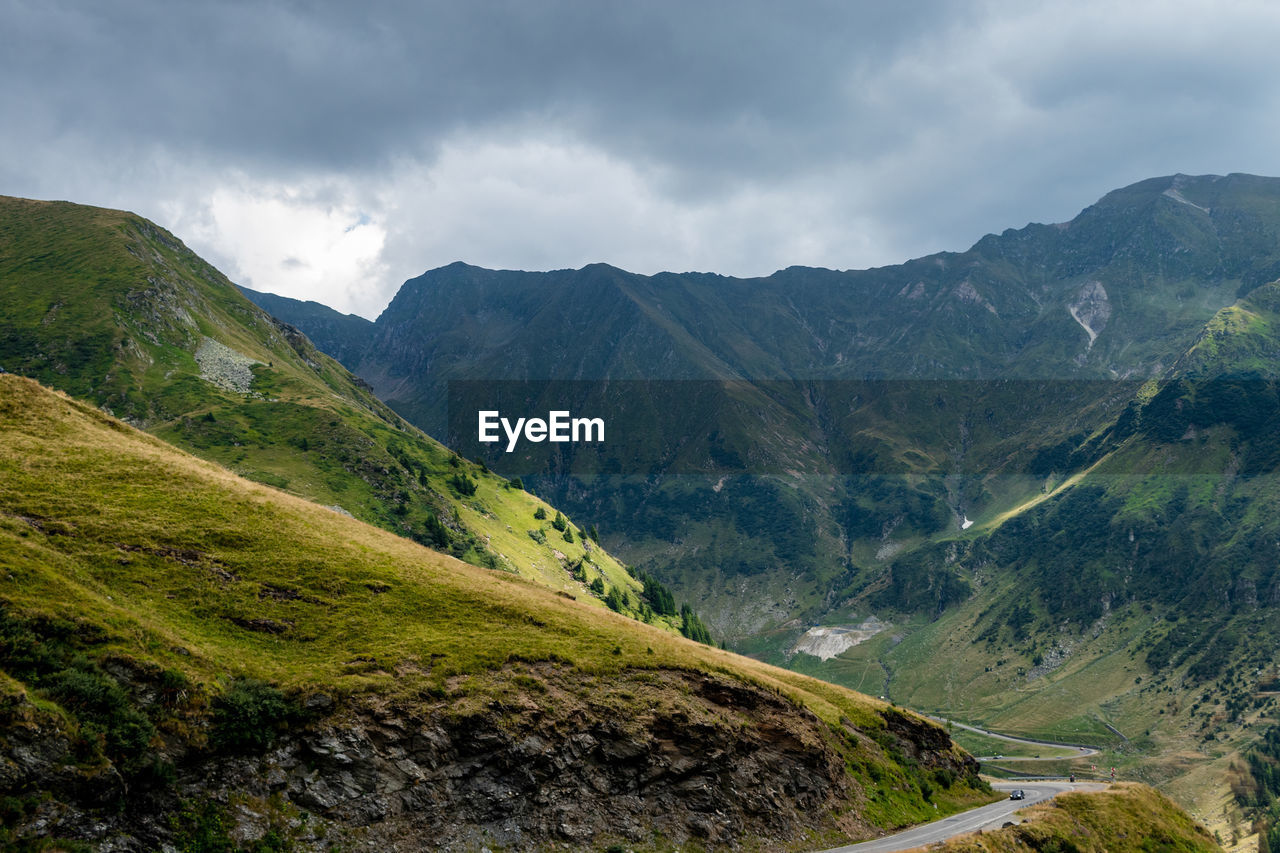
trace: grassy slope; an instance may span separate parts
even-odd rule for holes
[[[1168,799],[1147,787],[1138,785],[1121,785],[1101,793],[1070,793],[1032,807],[1022,813],[1026,822],[1020,825],[966,836],[929,849],[951,853],[1000,853],[1025,850],[1052,851],[1072,850],[1079,853],[1125,853],[1129,851],[1159,851],[1197,853],[1221,849],[1203,829],[1195,824]]]
[[[200,691],[216,694],[233,674],[266,679],[294,693],[318,688],[339,698],[372,692],[404,702],[435,695],[476,702],[511,686],[496,677],[506,666],[549,661],[584,677],[597,676],[624,718],[635,713],[625,692],[611,694],[610,678],[639,670],[702,671],[765,687],[810,710],[835,731],[850,723],[873,735],[885,729],[884,704],[838,687],[705,646],[552,592],[536,582],[473,567],[322,507],[235,476],[77,402],[17,377],[0,375],[0,565],[0,598],[10,616],[63,620],[98,636],[92,655],[101,661],[113,656],[183,674]],[[877,768],[863,817],[875,825],[899,825],[935,814],[907,773],[867,737],[843,742],[849,767]],[[945,810],[973,800],[975,794],[962,786],[938,798]],[[21,685],[8,679],[6,693],[21,693]]]
[[[967,602],[929,618],[911,617],[829,662],[797,655],[788,665],[844,684],[872,690],[890,672],[889,695],[906,705],[1015,734],[1099,746],[1104,755],[1085,761],[1042,764],[1045,773],[1118,768],[1120,775],[1158,785],[1224,832],[1242,821],[1238,806],[1223,799],[1234,764],[1275,718],[1277,699],[1264,689],[1280,636],[1280,618],[1274,610],[1271,546],[1280,536],[1273,509],[1280,497],[1266,426],[1248,432],[1222,422],[1159,441],[1139,430],[1087,471],[1079,472],[1050,495],[954,537],[960,557],[956,563],[974,589]],[[1204,396],[1207,380],[1228,374],[1264,382],[1275,375],[1280,287],[1272,283],[1218,313],[1174,370],[1190,379],[1189,401]],[[1054,568],[1078,548],[1104,549],[1084,570],[1094,603],[1105,597],[1106,605],[1082,622],[1077,612],[1050,609],[1035,591],[1050,592],[1077,579]],[[1106,507],[1101,523],[1073,524],[1062,508],[1077,490],[1093,490],[1085,503]],[[780,632],[757,649],[765,659],[781,664],[798,631]],[[1037,528],[1058,536],[1047,553],[1024,533]],[[1022,607],[1029,617],[1025,632],[1010,627],[1011,615]],[[1001,529],[1006,523],[1030,520],[1020,539]],[[1004,536],[1007,547],[995,551],[977,546]],[[1135,397],[1145,407],[1156,389],[1148,387]]]
[[[639,612],[640,586],[610,554],[583,542],[582,530],[574,526],[572,543],[533,514],[540,505],[554,518],[555,510],[500,478],[461,460],[394,414],[346,370],[244,298],[229,281],[164,230],[132,214],[59,202],[42,202],[0,197],[0,366],[91,401],[177,445],[249,477],[327,506],[338,505],[362,520],[428,542],[437,521],[449,531],[435,545],[471,562],[518,573],[599,604],[586,587],[596,577],[628,594],[632,614]],[[194,355],[206,339],[213,339],[253,362],[251,387],[244,393],[207,382]],[[464,475],[479,484],[475,495],[464,495],[448,484],[454,475]],[[578,580],[565,569],[580,560],[584,564]],[[537,542],[528,533],[540,528],[546,544]]]

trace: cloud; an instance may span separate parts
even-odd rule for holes
[[[423,255],[453,261],[484,257],[495,267],[540,269],[574,267],[601,261],[644,273],[674,270],[711,269],[728,274],[757,275],[774,272],[784,258],[796,263],[824,261],[831,244],[855,239],[829,210],[823,187],[788,184],[770,188],[744,183],[737,190],[695,203],[660,191],[670,180],[602,150],[568,140],[527,138],[514,142],[461,139],[448,141],[431,167],[403,170],[382,196],[382,206],[394,211],[386,256],[408,274],[417,274]]]
[[[268,185],[243,180],[237,187],[217,187],[202,206],[171,212],[191,243],[206,246],[211,259],[238,284],[298,299],[320,301],[340,311],[373,316],[390,295],[385,292],[385,266],[381,256],[387,232],[381,224],[355,205],[349,188],[327,185],[315,187]]]
[[[818,0],[783,6],[764,0],[539,1],[312,3],[0,0],[0,192],[125,207],[158,219],[243,282],[374,314],[403,279],[457,258],[486,266],[557,268],[601,260],[638,271],[690,268],[752,275],[796,263],[846,268],[890,263],[933,251],[963,249],[989,231],[1068,218],[1110,189],[1157,174],[1242,171],[1279,175],[1280,78],[1269,72],[1280,12],[1267,3],[1176,0],[863,4]]]

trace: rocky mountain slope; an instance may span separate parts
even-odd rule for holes
[[[737,649],[903,702],[1001,728],[1114,748],[1105,760],[1178,792],[1185,802],[1224,789],[1233,757],[1250,746],[1274,709],[1266,686],[1278,635],[1272,597],[1276,354],[1273,281],[1280,275],[1280,180],[1245,176],[1176,176],[1145,181],[1109,194],[1069,222],[990,234],[965,253],[945,253],[882,269],[842,272],[793,268],[755,281],[700,274],[639,276],[603,266],[549,273],[493,272],[455,264],[410,281],[365,336],[365,350],[349,361],[397,411],[433,430],[445,430],[446,380],[554,379],[536,407],[599,393],[597,379],[657,379],[659,394],[690,380],[729,380],[734,392],[664,399],[690,426],[684,439],[640,447],[615,476],[599,477],[606,459],[587,452],[522,479],[599,527],[607,544],[688,595]],[[806,653],[812,629],[859,637],[823,659]]]
[[[580,408],[600,387],[590,380],[731,380],[752,383],[763,392],[740,404],[666,386],[675,419],[661,442],[628,447],[614,468],[626,477],[602,480],[589,476],[608,466],[586,453],[566,466],[552,461],[523,479],[544,496],[598,525],[609,544],[699,602],[719,635],[735,641],[790,619],[822,620],[849,588],[886,574],[885,557],[955,532],[966,520],[993,519],[1037,495],[1049,470],[1117,416],[1143,380],[1164,375],[1218,310],[1280,273],[1280,181],[1249,176],[1154,178],[1109,194],[1070,222],[989,235],[965,253],[943,253],[893,267],[849,272],[792,268],[763,279],[741,280],[706,274],[635,275],[603,265],[546,273],[490,271],[455,263],[407,282],[377,322],[350,327],[276,297],[271,310],[311,331],[322,348],[339,353],[395,410],[439,437],[465,438],[446,418],[449,381],[558,380],[534,393],[533,409]],[[649,475],[713,468],[731,464],[701,481],[657,482]],[[495,450],[486,461],[510,469],[510,460]],[[634,400],[614,420],[637,420]],[[911,606],[898,594],[887,604]]]
[[[987,798],[971,760],[931,723],[843,689],[694,643],[515,576],[471,566],[323,507],[243,479],[31,381],[0,375],[0,680],[0,779],[6,844],[86,842],[113,850],[176,849],[306,850],[371,844],[390,850],[570,847],[600,849],[614,842],[646,849],[779,845],[867,835]]]

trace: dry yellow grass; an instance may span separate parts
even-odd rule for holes
[[[606,610],[568,599],[533,581],[468,565],[346,516],[232,474],[28,380],[0,375],[0,551],[8,572],[0,581],[0,593],[16,610],[80,617],[104,624],[121,652],[149,657],[208,682],[233,674],[260,677],[285,686],[321,685],[340,691],[417,691],[456,675],[482,675],[513,661],[560,661],[587,673],[611,673],[630,668],[671,668],[717,672],[785,694],[833,725],[843,717],[874,728],[884,703],[829,684],[696,643]]]

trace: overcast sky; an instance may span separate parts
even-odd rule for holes
[[[375,317],[405,279],[459,259],[489,268],[558,269],[602,261],[639,272],[699,270],[757,276],[794,264],[847,269],[891,264],[939,250],[963,250],[987,232],[1068,219],[1109,190],[1158,174],[1247,172],[1280,176],[1280,4],[1268,2],[973,2],[606,0],[477,0],[350,3],[0,0],[0,194],[59,199],[134,210],[167,227],[240,284]]]

